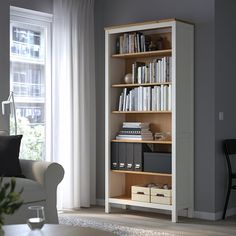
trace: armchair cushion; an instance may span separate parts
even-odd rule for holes
[[[19,160],[19,155],[20,145],[22,137],[22,135],[2,136],[0,134],[0,176],[9,177],[23,177]]]
[[[32,203],[40,201],[46,201],[46,196],[45,189],[37,182],[29,179],[23,178],[15,178],[16,182],[16,186],[15,191],[18,192],[23,188],[23,191],[21,195],[21,199],[23,199],[23,203],[25,204]],[[8,182],[10,182],[11,178],[9,177],[7,177],[3,179],[3,183]]]

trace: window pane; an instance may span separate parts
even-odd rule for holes
[[[13,26],[11,29],[12,40],[11,41],[11,55],[18,56],[23,58],[38,59],[43,59],[44,55],[44,45],[43,31],[41,30],[42,31],[31,30],[26,28]]]
[[[45,96],[45,54],[46,56],[45,47],[46,38],[45,40],[45,30],[43,27],[17,22],[12,22],[11,25],[10,60],[11,58],[10,69],[11,74],[10,83],[10,89],[14,92],[17,118],[18,134],[23,134],[20,156],[20,158],[29,159],[45,159],[45,103],[46,105]],[[14,121],[11,119],[10,125],[11,129],[11,133],[14,133]]]

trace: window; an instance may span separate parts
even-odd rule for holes
[[[10,36],[10,90],[14,92],[17,118],[18,134],[23,134],[20,156],[20,158],[29,159],[40,159],[45,160],[50,153],[50,146],[51,135],[50,131],[51,123],[51,91],[51,43],[50,34],[52,15],[15,7],[11,7]],[[11,133],[14,133],[14,123],[11,119],[10,124]]]

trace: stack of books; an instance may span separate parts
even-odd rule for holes
[[[116,137],[117,140],[153,140],[153,135],[151,131],[149,129],[150,123],[134,122],[123,122],[122,130],[120,131]]]

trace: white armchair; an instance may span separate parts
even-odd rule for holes
[[[28,206],[33,205],[40,205],[45,207],[45,213],[46,223],[58,223],[58,217],[56,205],[57,203],[57,186],[62,180],[64,176],[64,169],[60,164],[52,162],[38,161],[26,160],[20,159],[20,163],[22,171],[22,174],[27,178],[16,178],[16,191],[18,191],[23,187],[22,197],[24,201],[23,205],[12,215],[7,215],[5,218],[5,224],[19,224],[26,223],[27,218],[29,213]],[[4,182],[11,179],[8,177],[4,177]]]

